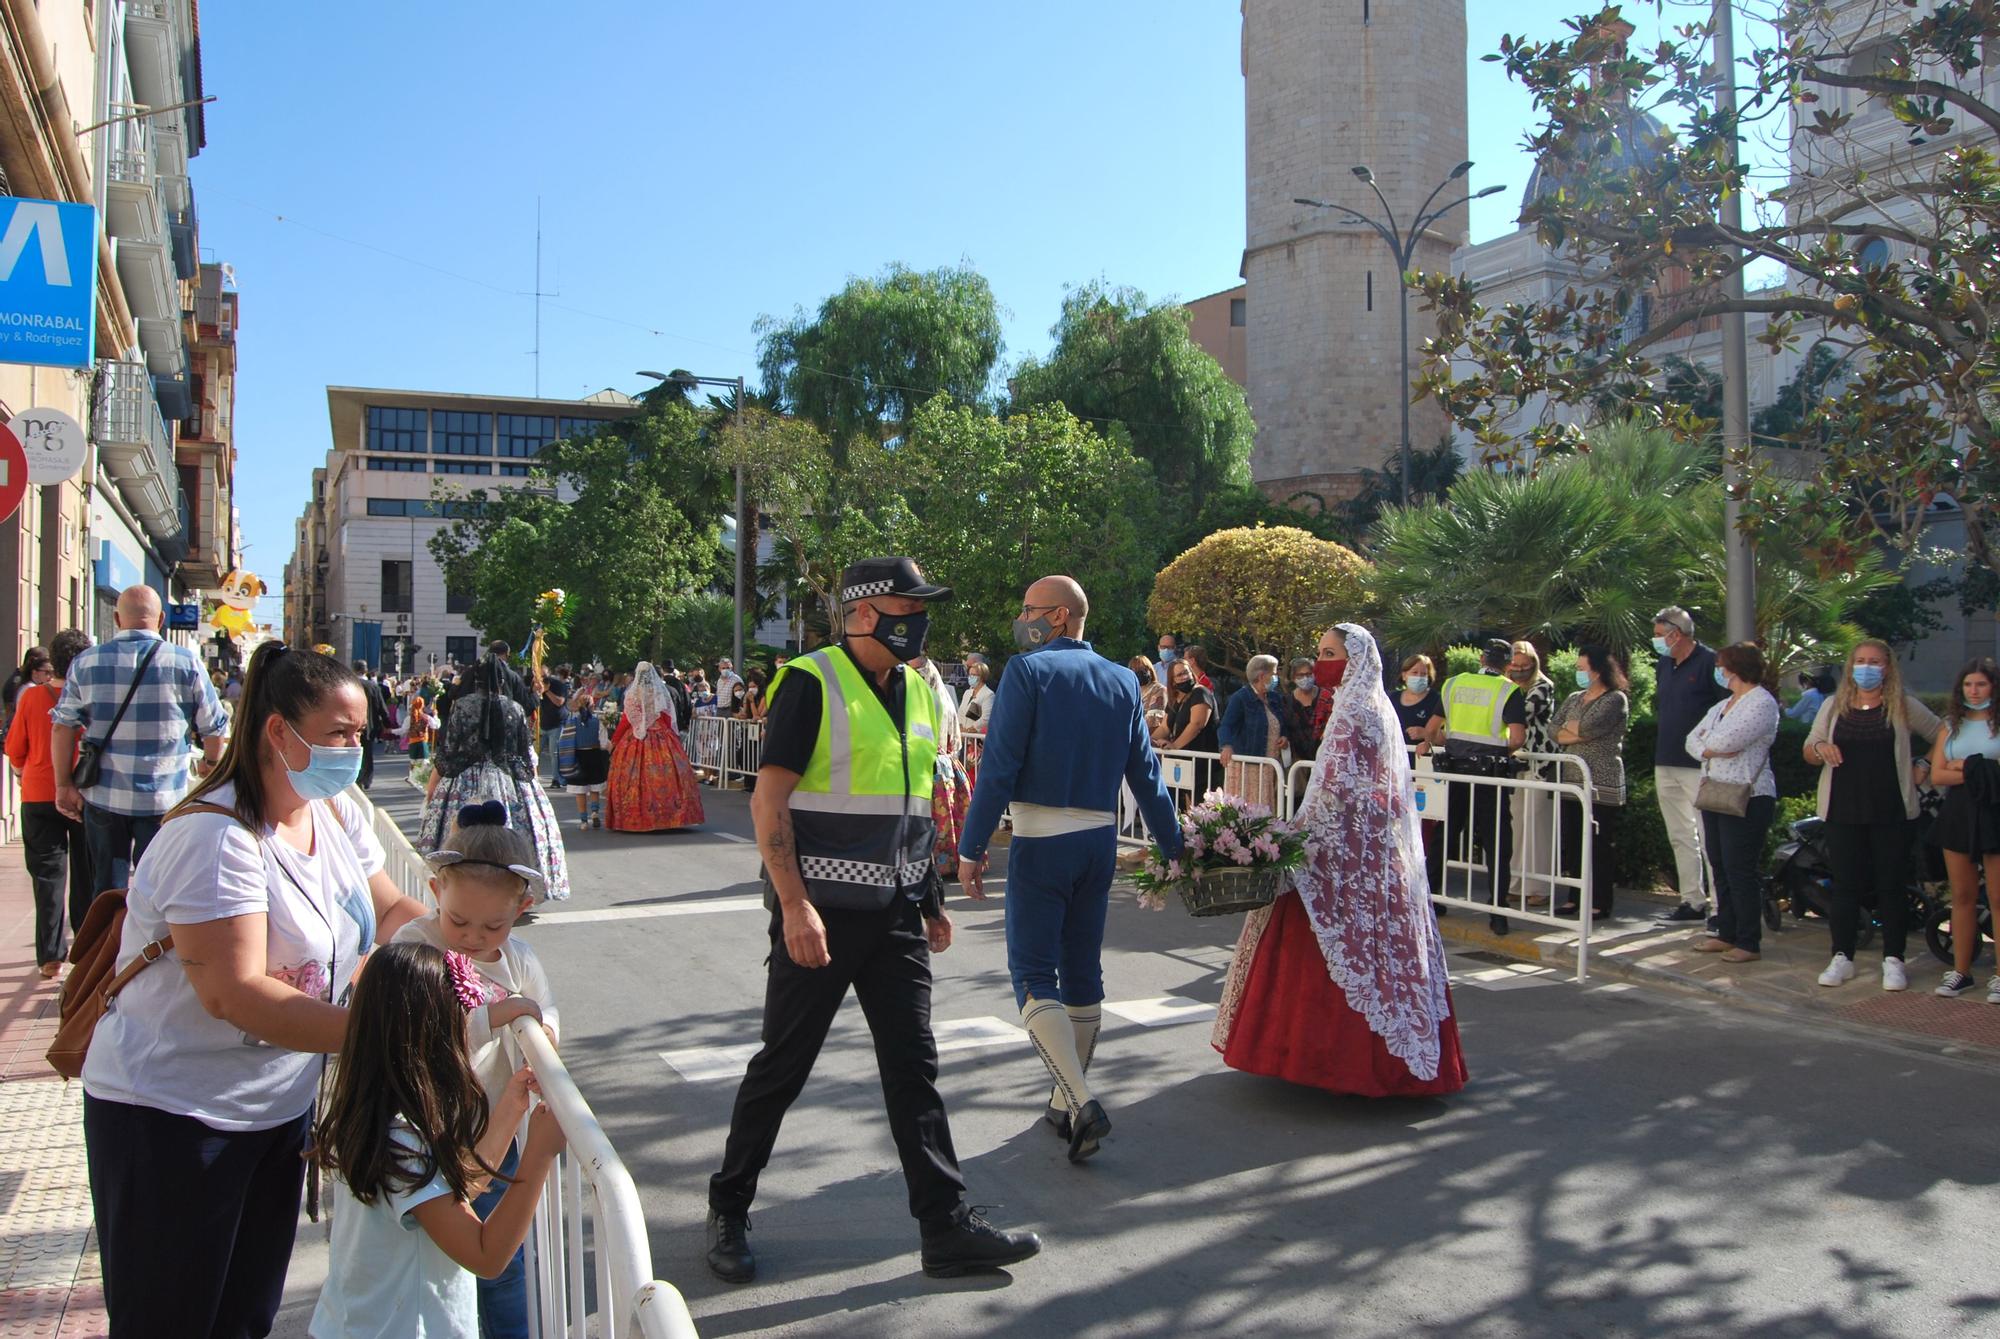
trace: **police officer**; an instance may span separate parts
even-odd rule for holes
[[[788,1108],[802,1089],[851,984],[873,1033],[890,1125],[920,1233],[924,1272],[939,1278],[1016,1263],[1040,1251],[1035,1234],[997,1230],[968,1208],[937,1079],[938,1061],[931,1029],[931,952],[948,949],[953,934],[932,863],[931,787],[942,729],[941,708],[924,679],[907,666],[925,647],[928,602],[949,600],[951,590],[930,584],[908,557],[857,561],[841,575],[842,641],[791,661],[773,681],[752,811],[773,915],[761,1050],[750,1062],[735,1101],[722,1169],[711,1178],[706,1260],[717,1277],[739,1284],[755,1277],[755,1259],[747,1243],[748,1209]]]
[[[1507,675],[1513,648],[1507,640],[1492,640],[1484,648],[1480,670],[1447,678],[1442,690],[1446,735],[1445,753],[1437,768],[1449,774],[1501,777],[1519,774],[1511,756],[1523,747],[1526,737],[1526,704],[1518,687]],[[1501,904],[1511,863],[1513,831],[1511,805],[1500,800],[1498,786],[1448,783],[1445,855],[1459,850],[1468,830],[1486,855],[1491,895],[1495,906]],[[1488,922],[1494,933],[1505,934],[1510,929],[1506,918],[1495,913]],[[1443,859],[1432,873],[1433,891],[1442,889]]]

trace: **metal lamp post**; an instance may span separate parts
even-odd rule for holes
[[[743,672],[748,580],[746,571],[755,547],[755,535],[746,537],[745,496],[745,473],[740,459],[734,469],[735,481],[734,515],[735,521],[735,551],[733,567],[733,662],[739,674]],[[746,385],[744,377],[709,377],[677,372],[671,374],[640,370],[637,375],[682,388],[704,385],[733,388],[736,396],[735,411],[738,428],[744,427],[746,407]]]
[[[1401,229],[1390,205],[1367,165],[1357,165],[1350,169],[1353,175],[1370,187],[1383,208],[1387,223],[1346,206],[1304,197],[1296,198],[1295,203],[1318,209],[1333,210],[1369,227],[1387,244],[1397,264],[1400,300],[1401,414],[1401,503],[1409,505],[1412,483],[1410,430],[1408,275],[1415,247],[1430,226],[1458,207],[1505,190],[1504,186],[1494,185],[1433,210],[1431,205],[1452,182],[1462,179],[1475,164],[1468,160],[1461,163],[1426,196],[1407,232]]]

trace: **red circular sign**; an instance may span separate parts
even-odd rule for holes
[[[23,445],[17,436],[4,425],[0,425],[0,523],[10,519],[23,502],[29,486],[27,457]]]

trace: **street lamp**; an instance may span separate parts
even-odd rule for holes
[[[733,597],[734,603],[733,662],[739,674],[743,672],[747,590],[746,567],[750,559],[746,554],[754,552],[755,535],[746,536],[744,468],[740,458],[735,466],[735,553],[733,567]],[[739,429],[744,426],[746,407],[745,377],[704,377],[681,371],[666,373],[640,370],[636,374],[682,389],[703,385],[733,388],[735,392],[736,418]]]
[[[1397,262],[1400,295],[1401,357],[1401,503],[1408,505],[1411,492],[1411,470],[1408,275],[1415,246],[1431,225],[1461,205],[1499,193],[1506,188],[1499,184],[1465,196],[1433,211],[1432,204],[1451,183],[1462,179],[1474,165],[1470,160],[1461,162],[1427,196],[1406,233],[1400,229],[1393,210],[1376,181],[1370,166],[1356,165],[1349,171],[1372,190],[1383,209],[1387,223],[1343,205],[1300,197],[1293,202],[1313,208],[1333,210],[1369,227],[1387,244]]]

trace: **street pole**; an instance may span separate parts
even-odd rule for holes
[[[735,525],[736,529],[734,587],[734,619],[733,662],[739,675],[745,672],[744,650],[746,611],[746,571],[754,554],[755,535],[746,533],[749,529],[745,513],[745,480],[743,463],[740,454],[735,469]],[[746,395],[745,378],[739,375],[735,380],[737,425],[740,436],[745,426]]]
[[[1411,257],[1409,253],[1399,253],[1397,257],[1400,304],[1400,337],[1399,348],[1401,364],[1400,388],[1401,414],[1401,479],[1400,502],[1406,508],[1410,503],[1412,474],[1410,416],[1410,376],[1408,291],[1407,275]]]
[[[1724,297],[1739,307],[1723,315],[1723,427],[1725,500],[1726,636],[1731,643],[1757,638],[1754,550],[1741,524],[1743,511],[1739,493],[1743,478],[1742,458],[1749,445],[1749,420],[1746,317],[1739,306],[1746,293],[1740,247],[1729,250],[1736,263],[1724,284]],[[1729,126],[1731,167],[1740,159],[1740,136],[1735,124],[1737,112],[1732,0],[1714,0],[1712,13],[1719,112]],[[1741,190],[1729,189],[1720,202],[1720,221],[1725,230],[1740,233],[1743,223]]]

